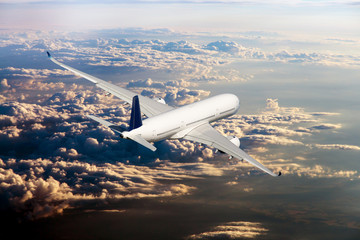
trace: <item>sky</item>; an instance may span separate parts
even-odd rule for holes
[[[21,28],[55,30],[82,30],[127,27],[163,28],[164,27],[183,31],[238,32],[240,28],[242,31],[255,31],[284,32],[295,35],[311,37],[323,34],[360,37],[358,32],[353,30],[359,27],[358,1],[243,1],[239,1],[1,1],[2,8],[1,13],[1,28]]]
[[[211,1],[50,1],[0,1],[0,218],[3,233],[15,239],[27,237],[42,239],[331,239],[358,239],[360,235],[360,209],[357,203],[360,196],[359,144],[360,90],[360,10],[358,1]],[[91,113],[126,128],[129,120],[129,106],[86,81],[55,65],[47,58],[46,51],[50,51],[55,58],[73,67],[146,96],[164,98],[167,104],[177,107],[223,93],[234,93],[241,100],[238,114],[211,124],[222,134],[239,137],[243,149],[274,172],[282,171],[282,177],[273,178],[248,164],[218,153],[214,149],[188,141],[173,140],[154,143],[158,150],[154,153],[132,142],[122,139],[109,129],[90,120],[84,116]]]

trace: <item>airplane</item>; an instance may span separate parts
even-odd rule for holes
[[[240,140],[234,136],[228,136],[226,137],[221,134],[210,125],[211,122],[228,117],[236,113],[240,107],[238,97],[232,94],[222,94],[215,96],[187,105],[177,108],[172,107],[166,104],[164,99],[160,98],[156,100],[143,96],[100,79],[66,65],[53,58],[49,52],[47,52],[49,59],[56,64],[88,80],[93,83],[98,87],[130,104],[131,104],[131,116],[128,129],[123,128],[98,117],[91,115],[85,115],[89,118],[99,123],[108,127],[115,132],[119,134],[121,138],[130,139],[151,150],[156,152],[156,147],[149,142],[155,142],[167,139],[183,139],[193,141],[213,147],[219,152],[228,154],[230,158],[234,157],[246,161],[272,176],[280,176],[281,172],[275,174],[259,162],[240,149]],[[148,117],[142,120],[142,113]]]

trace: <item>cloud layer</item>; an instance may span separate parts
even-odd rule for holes
[[[182,183],[181,180],[207,176],[222,176],[226,170],[242,170],[242,177],[252,173],[253,166],[239,162],[235,164],[222,161],[211,164],[203,160],[227,157],[214,154],[212,149],[186,141],[168,141],[157,143],[158,152],[155,156],[131,141],[122,140],[108,128],[96,124],[83,116],[88,113],[98,115],[108,120],[126,127],[128,119],[128,107],[119,105],[117,99],[87,90],[79,90],[56,93],[43,101],[44,105],[15,102],[8,102],[0,104],[0,142],[2,158],[0,162],[0,193],[4,197],[2,206],[22,212],[30,219],[49,216],[60,213],[77,201],[134,198],[163,197],[189,194],[196,188]],[[259,115],[236,115],[218,122],[214,125],[218,130],[228,135],[235,135],[241,138],[242,145],[255,155],[265,151],[268,145],[293,145],[306,146],[302,142],[291,138],[339,128],[339,125],[319,124],[318,118],[321,113],[308,113],[299,108],[281,108],[276,100],[268,98],[266,111]],[[335,171],[319,165],[312,167],[286,161],[277,162],[276,158],[272,161],[263,161],[271,169],[281,170],[286,174],[293,174],[298,176],[358,178],[358,171]],[[147,86],[142,90],[168,89],[159,83],[148,80],[141,82],[129,82],[140,91],[142,85]],[[310,127],[299,130],[289,128],[296,123],[309,123],[324,127]],[[323,145],[317,144],[309,147],[344,149],[350,148],[340,145]],[[186,83],[182,82],[174,84],[179,87],[169,87],[174,91],[180,91]],[[357,146],[352,146],[351,150],[359,150]],[[162,180],[172,181],[164,185]],[[189,102],[193,102],[190,94]]]
[[[166,197],[190,194],[197,189],[183,180],[225,175],[227,171],[237,171],[240,177],[262,173],[250,165],[236,161],[228,162],[226,155],[216,154],[211,148],[187,141],[165,141],[156,143],[158,150],[155,154],[130,141],[121,139],[109,129],[85,118],[86,113],[96,115],[126,128],[129,117],[129,108],[121,101],[92,86],[80,84],[67,71],[45,68],[2,66],[0,86],[0,199],[2,208],[20,212],[29,219],[41,218],[61,213],[67,208],[89,201],[102,201],[110,199]],[[284,53],[276,55],[265,53],[258,49],[245,47],[231,41],[215,41],[203,45],[182,41],[103,39],[84,40],[53,38],[45,33],[21,36],[15,35],[0,40],[0,47],[10,51],[43,55],[45,49],[52,49],[62,60],[87,66],[106,67],[106,71],[125,68],[137,71],[145,70],[179,73],[177,79],[162,81],[148,78],[123,82],[122,86],[152,98],[163,97],[168,104],[178,106],[191,103],[209,96],[210,92],[198,88],[201,82],[251,81],[252,75],[242,75],[235,70],[224,71],[216,68],[231,62],[233,58],[266,61],[287,61],[291,59],[311,59],[304,61],[315,62],[322,56]],[[342,124],[328,123],[325,119],[338,114],[331,112],[307,112],[304,108],[280,106],[278,99],[268,98],[266,102],[266,108],[258,114],[233,116],[214,123],[214,127],[226,135],[234,135],[240,138],[242,147],[274,171],[282,170],[286,174],[302,177],[341,178],[353,179],[360,177],[356,170],[334,170],[322,165],[308,163],[306,154],[288,158],[270,151],[272,147],[285,146],[291,148],[360,151],[356,145],[307,143],[306,138],[324,132],[340,131]],[[262,235],[267,230],[255,230],[251,232],[241,232],[244,227],[263,228],[259,225],[240,223],[225,224],[208,233],[192,236],[193,239],[216,238],[219,232],[229,238]],[[229,181],[228,186],[235,185],[237,181]],[[253,189],[244,187],[242,191],[249,192]]]

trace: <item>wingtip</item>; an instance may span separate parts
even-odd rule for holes
[[[49,52],[48,50],[47,53],[47,54],[50,59],[52,57],[50,53]]]
[[[281,176],[282,172],[281,174],[281,171],[279,171],[278,176]]]

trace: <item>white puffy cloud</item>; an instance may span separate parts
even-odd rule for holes
[[[62,156],[66,158],[71,158],[75,159],[80,157],[81,155],[76,151],[78,150],[71,148],[72,149],[68,149],[64,147],[61,147],[57,149],[56,154],[59,154],[57,155]]]
[[[205,48],[206,49],[218,52],[222,52],[237,56],[237,57],[255,59],[265,59],[267,55],[263,52],[257,49],[251,48],[247,48],[238,44],[238,43],[231,41],[215,41],[217,42],[212,42],[206,45]]]
[[[199,45],[185,41],[179,41],[177,42],[170,42],[164,43],[166,42],[161,42],[162,44],[161,44],[156,45],[152,48],[163,52],[180,52],[190,54],[205,54],[209,52],[205,50]],[[159,40],[158,43],[160,43],[160,42]]]

